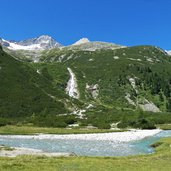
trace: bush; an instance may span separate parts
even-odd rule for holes
[[[117,127],[121,129],[127,128],[129,125],[127,122],[121,122],[117,124]]]
[[[74,116],[65,116],[65,118],[63,118],[64,122],[67,124],[73,124],[77,121]]]
[[[110,129],[111,127],[109,123],[101,122],[97,123],[96,122],[93,126],[97,127],[99,129]]]
[[[12,124],[11,123],[11,122],[4,118],[0,118],[0,127],[8,125]]]
[[[136,128],[145,129],[155,129],[156,127],[154,123],[154,122],[148,120],[144,118],[140,118],[142,119],[139,119],[136,121],[132,123],[132,127]]]
[[[55,127],[64,128],[69,124],[73,124],[78,121],[77,120],[75,117],[76,116],[67,115],[69,116],[62,116],[50,115],[42,114],[39,116],[35,116],[33,117],[31,123],[32,121],[34,125],[42,127]]]
[[[122,129],[125,128],[130,127],[134,128],[138,129],[136,128],[141,129],[155,129],[156,127],[153,121],[148,120],[144,118],[139,118],[141,119],[133,120],[135,121],[123,122],[123,121],[118,124],[117,127]]]

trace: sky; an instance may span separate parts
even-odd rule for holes
[[[100,41],[111,42],[127,46],[142,45],[155,45],[167,50],[171,49],[171,0],[0,0],[0,37],[9,40],[22,40],[43,35],[49,35],[51,36],[64,45],[68,45],[73,43],[81,38],[86,37],[92,41]]]

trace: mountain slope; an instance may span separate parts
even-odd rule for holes
[[[43,35],[36,38],[34,38],[22,41],[10,41],[0,38],[0,45],[1,43],[3,47],[6,52],[19,59],[23,61],[32,62],[38,62],[40,61],[40,57],[44,52],[49,52],[49,50],[56,50],[61,52],[61,53],[69,50],[78,51],[93,51],[105,49],[117,49],[125,47],[125,46],[118,45],[113,43],[104,42],[96,41],[90,41],[86,38],[83,38],[78,41],[72,45],[67,46],[63,46],[51,37],[47,35]]]
[[[100,49],[93,51],[77,49],[63,48],[52,49],[44,51],[40,54],[38,63],[31,62],[25,63],[16,60],[1,50],[1,61],[0,80],[2,84],[0,88],[2,92],[0,98],[3,102],[0,107],[1,113],[1,117],[10,116],[30,116],[38,116],[36,119],[36,124],[45,126],[49,122],[48,126],[56,125],[56,123],[67,121],[62,126],[76,121],[84,125],[91,124],[100,128],[110,128],[110,124],[118,122],[125,119],[132,123],[141,115],[141,117],[146,117],[156,123],[160,123],[171,122],[170,111],[171,113],[171,78],[170,74],[171,70],[171,58],[166,52],[159,48],[154,46],[137,46],[133,47],[123,47],[111,49],[111,48]],[[20,55],[16,54],[16,59],[21,59]],[[72,121],[68,121],[68,117],[72,117]],[[10,91],[14,88],[15,91]],[[83,43],[81,46],[87,44]]]
[[[16,60],[9,55],[2,51],[2,48],[0,51],[0,83],[1,81],[0,88],[0,117],[9,117],[13,118],[18,117],[24,118],[28,116],[32,116],[33,114],[38,115],[42,114],[44,112],[51,115],[54,115],[69,112],[64,103],[66,98],[68,98],[61,90],[54,87],[49,79],[47,71],[44,75],[38,73],[33,69],[25,64],[21,62]]]
[[[65,49],[70,50],[91,51],[101,50],[104,49],[102,50],[111,49],[117,49],[125,47],[126,46],[123,46],[112,43],[105,42],[95,41],[90,42],[88,39],[82,39],[80,40],[74,44],[66,47],[62,47]]]
[[[85,43],[89,43],[90,42],[88,38],[83,38],[79,40],[72,45],[80,45]]]
[[[51,37],[47,35],[43,35],[38,37],[26,40],[20,41],[11,41],[5,40],[0,38],[0,43],[3,47],[4,51],[5,51],[16,58],[21,59],[19,60],[29,61],[27,62],[31,61],[38,62],[39,60],[39,56],[40,56],[42,51],[56,48],[62,47],[62,45],[56,41],[56,40]]]
[[[75,74],[77,78],[80,91],[80,98],[83,100],[89,101],[90,99],[99,103],[111,106],[116,106],[120,108],[140,108],[144,110],[157,112],[162,111],[167,111],[169,107],[170,101],[170,93],[171,87],[170,82],[171,78],[169,73],[171,72],[170,66],[171,64],[171,59],[164,51],[157,47],[149,46],[138,46],[136,47],[124,48],[112,50],[104,50],[92,52],[86,51],[76,51],[68,50],[64,51],[52,50],[45,53],[40,59],[45,62],[58,62],[65,63],[66,66],[71,68]],[[162,97],[165,99],[161,102]]]

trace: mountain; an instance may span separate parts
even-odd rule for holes
[[[62,45],[57,42],[51,37],[47,35],[42,35],[42,36],[35,38],[30,39],[22,41],[8,41],[1,38],[0,41],[1,45],[6,47],[11,50],[25,50],[32,51],[43,50],[55,48],[61,47]]]
[[[157,112],[170,110],[168,105],[170,97],[171,88],[170,81],[171,79],[169,75],[170,71],[171,58],[161,49],[157,47],[149,46],[137,46],[135,47],[129,47],[112,50],[111,49],[91,52],[87,51],[70,51],[72,50],[64,51],[52,50],[44,53],[40,58],[41,62],[47,63],[51,62],[52,63],[58,62],[63,63],[69,67],[72,67],[74,73],[77,79],[78,88],[81,89],[79,94],[82,100],[87,100],[100,101],[101,104],[110,105],[116,106],[122,108],[140,108],[143,110]],[[163,102],[160,101],[158,93],[165,99]]]
[[[171,54],[171,50],[167,51],[166,51],[170,56]]]
[[[104,49],[104,50],[107,49],[116,49],[126,47],[124,46],[119,45],[112,43],[105,42],[95,41],[91,41],[87,38],[83,38],[73,44],[69,46],[65,47],[62,48],[70,50],[76,50],[91,51],[101,50]]]
[[[48,116],[55,116],[61,114],[65,114],[70,112],[70,108],[74,103],[73,101],[69,102],[69,96],[65,92],[65,87],[63,84],[69,79],[69,75],[63,73],[59,71],[56,77],[56,84],[54,85],[51,80],[51,77],[48,72],[46,66],[45,66],[40,69],[35,70],[32,66],[17,60],[12,57],[6,53],[0,48],[0,83],[1,81],[0,88],[0,118],[4,118],[8,119],[8,118],[14,122],[15,120],[19,121],[20,120],[27,120],[28,118],[32,118],[44,115],[44,114],[48,114]],[[53,65],[55,66],[51,66],[51,69],[55,67],[59,68],[61,67],[57,65]],[[64,72],[67,73],[67,68],[63,67],[62,71],[66,71]],[[61,76],[64,79],[60,79]]]
[[[33,124],[46,126],[58,124],[62,122],[62,126],[66,126],[66,124],[77,122],[82,125],[86,125],[91,124],[100,128],[108,128],[110,124],[122,121],[133,123],[137,118],[145,118],[156,123],[171,123],[171,119],[170,115],[171,109],[171,60],[170,55],[160,48],[155,46],[140,46],[128,47],[102,42],[91,42],[86,39],[82,39],[75,44],[70,46],[43,50],[39,54],[37,63],[32,62],[36,55],[33,53],[33,58],[28,57],[29,61],[28,63],[21,54],[15,52],[3,47],[6,52],[1,49],[0,60],[0,99],[2,103],[0,105],[0,119],[5,116],[26,117]],[[13,52],[12,56],[7,53]]]
[[[119,122],[122,120],[133,123],[135,119],[141,117],[141,118],[145,117],[149,120],[158,123],[171,122],[170,111],[171,113],[171,78],[170,74],[171,70],[171,58],[165,51],[158,47],[152,46],[135,46],[133,47],[127,47],[115,49],[102,49],[94,51],[63,49],[62,50],[56,49],[52,49],[48,51],[44,51],[40,57],[40,62],[39,67],[44,64],[50,70],[50,65],[57,63],[60,66],[64,66],[68,68],[66,72],[69,73],[70,77],[66,83],[66,87],[65,91],[72,99],[76,99],[84,104],[81,108],[79,107],[73,114],[83,119],[80,121],[84,124],[91,124],[100,128],[109,127],[108,123]],[[34,63],[33,67],[37,68],[38,63]],[[53,69],[57,71],[60,69],[56,67]],[[70,92],[68,89],[70,86]]]
[[[74,45],[78,45],[86,43],[89,43],[90,42],[88,38],[83,38],[73,44]]]
[[[6,52],[15,57],[20,59],[21,60],[30,61],[39,62],[40,58],[39,57],[45,52],[43,51],[47,51],[51,50],[56,49],[60,51],[71,50],[76,51],[74,50],[81,51],[79,50],[86,51],[92,51],[106,49],[116,49],[126,47],[124,46],[123,46],[111,43],[94,41],[89,41],[88,38],[83,38],[73,44],[68,46],[64,46],[59,43],[51,37],[47,35],[42,35],[42,36],[35,38],[30,39],[22,41],[8,41],[1,38],[0,39],[0,43],[3,47]]]
[[[170,67],[171,63],[171,59],[166,52],[161,49],[157,47],[151,46],[138,46],[134,47],[128,47],[116,49],[108,49],[97,51],[80,51],[64,50],[66,51],[53,50],[46,52],[40,57],[40,61],[47,63],[51,62],[52,63],[58,62],[63,63],[68,67],[72,68],[73,72],[77,79],[78,88],[80,89],[80,98],[83,100],[88,100],[98,101],[102,104],[120,107],[121,108],[125,107],[126,108],[130,106],[132,108],[140,108],[143,110],[157,112],[163,111],[167,111],[168,106],[165,104],[169,103],[171,88],[170,82],[171,78],[169,73],[171,72]],[[161,104],[158,93],[165,99]]]

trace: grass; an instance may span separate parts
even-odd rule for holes
[[[42,127],[24,126],[11,126],[10,125],[6,126],[0,127],[0,134],[7,135],[31,135],[40,133],[49,134],[74,134],[91,133],[97,133],[114,132],[122,132],[126,130],[115,130],[97,129],[92,129],[74,128],[70,129],[64,128],[48,128]]]
[[[160,140],[160,145],[156,147],[156,153],[148,155],[135,156],[123,157],[80,157],[58,158],[50,158],[42,156],[43,157],[27,156],[21,156],[14,158],[9,158],[1,157],[0,160],[0,170],[3,171],[59,171],[169,171],[171,167],[171,138],[166,138],[168,139],[164,139]]]
[[[156,126],[159,128],[165,130],[171,130],[171,124],[160,124]]]
[[[25,126],[18,126],[6,125],[8,126],[4,126],[0,127],[0,134],[3,135],[31,135],[43,133],[46,134],[77,134],[94,133],[100,133],[115,132],[119,132],[128,131],[125,129],[118,130],[102,129],[98,129],[74,128],[71,129],[67,128],[51,128],[43,127]],[[156,127],[165,130],[171,130],[171,124],[160,124]]]

